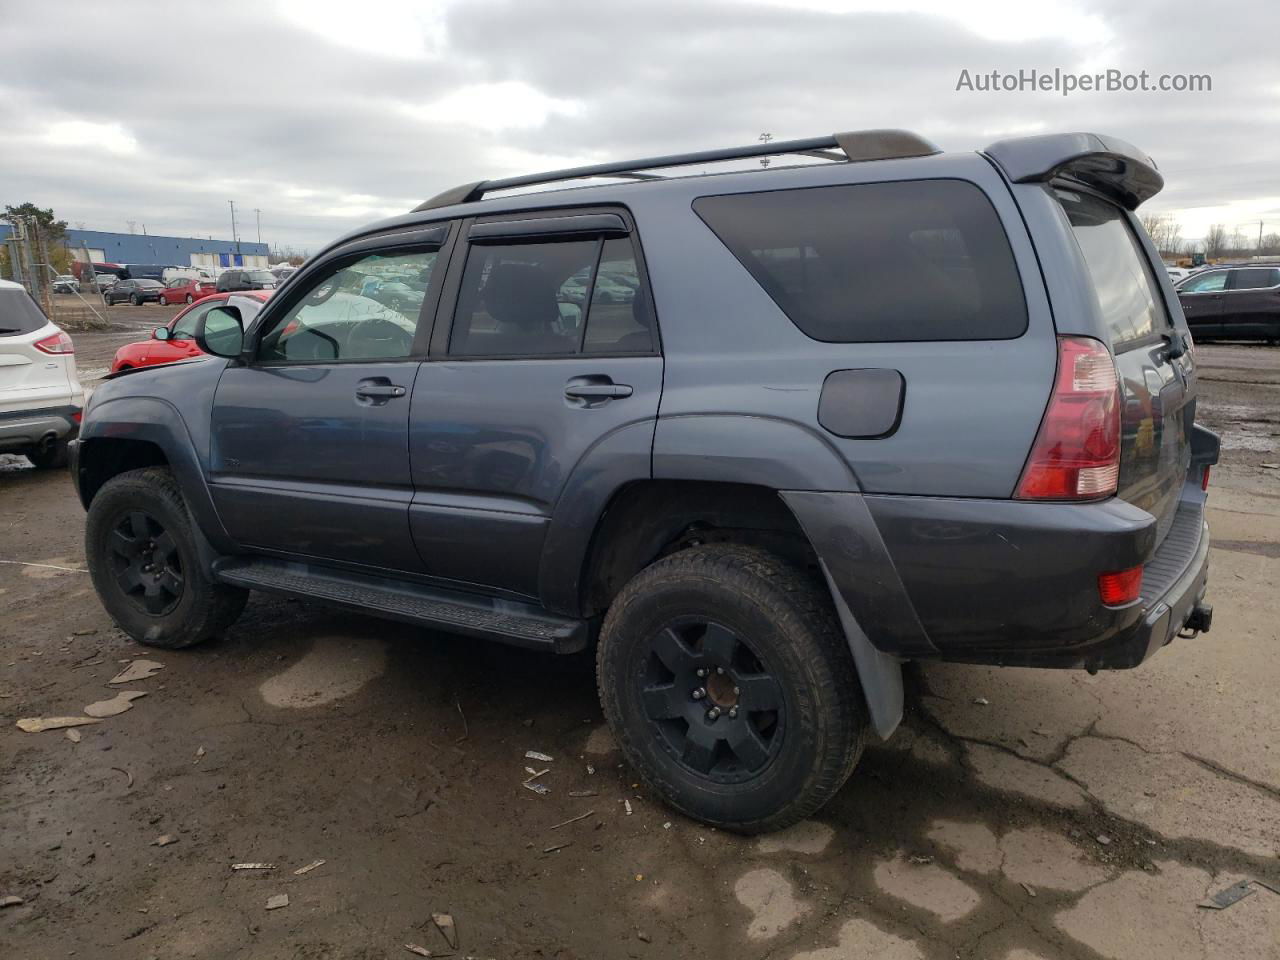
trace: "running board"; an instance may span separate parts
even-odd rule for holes
[[[316,600],[373,615],[528,648],[561,654],[578,652],[587,646],[589,631],[588,621],[558,617],[533,604],[476,595],[305,564],[271,560],[227,558],[215,564],[214,576],[223,583],[260,591]]]

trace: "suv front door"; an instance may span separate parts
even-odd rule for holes
[[[1212,270],[1199,273],[1182,283],[1177,289],[1178,297],[1190,330],[1193,336],[1202,338],[1221,335],[1221,326],[1224,298],[1228,275],[1228,270]]]
[[[423,365],[413,394],[410,445],[415,493],[409,516],[414,540],[431,575],[537,598],[539,564],[551,517],[574,472],[598,445],[610,442],[612,451],[628,450],[635,478],[651,476],[651,452],[663,371],[656,323],[638,247],[622,214],[543,216],[521,220],[491,218],[466,226],[470,244],[451,259],[449,283],[431,344],[431,361]]]
[[[270,304],[251,337],[249,363],[230,363],[219,382],[212,409],[211,489],[220,515],[231,537],[255,549],[400,571],[422,571],[410,534],[407,514],[412,492],[408,445],[410,395],[425,351],[435,299],[435,265],[448,230],[442,226],[349,245],[317,265],[286,299]],[[421,295],[389,305],[377,292],[386,277],[414,276]]]

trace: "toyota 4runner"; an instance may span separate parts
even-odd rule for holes
[[[945,153],[907,131],[869,131],[467,184],[339,240],[308,262],[252,320],[230,306],[207,311],[194,334],[207,357],[119,374],[94,392],[73,457],[93,582],[109,614],[139,642],[179,648],[216,636],[237,618],[251,589],[304,597],[480,638],[565,654],[596,645],[602,708],[628,760],[672,806],[698,819],[746,832],[775,829],[814,812],[850,776],[868,735],[889,737],[903,714],[902,662],[927,659],[1091,670],[1135,667],[1176,637],[1208,630],[1206,488],[1219,441],[1196,423],[1196,361],[1178,299],[1133,211],[1164,183],[1149,157],[1113,138],[1074,133],[1001,141],[978,153]],[[795,165],[705,174],[707,165],[767,155],[797,155]]]

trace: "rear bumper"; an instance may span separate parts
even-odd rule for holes
[[[78,433],[78,424],[74,418],[81,410],[80,406],[71,404],[20,410],[0,411],[0,452],[24,452],[38,445],[50,436],[57,440],[73,439]]]
[[[1197,484],[1187,482],[1173,527],[1156,548],[1156,520],[1144,511],[1120,500],[1080,504],[837,494],[784,494],[832,575],[834,583],[877,648],[895,656],[1017,666],[1106,669],[1135,667],[1175,637],[1204,597],[1207,579],[1209,538],[1204,516],[1204,495]],[[1141,599],[1123,607],[1102,606],[1096,580],[1100,573],[1145,565]],[[871,524],[848,521],[865,512]]]

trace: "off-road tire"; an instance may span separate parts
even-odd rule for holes
[[[604,714],[626,759],[671,806],[689,816],[715,826],[747,834],[778,830],[811,815],[836,793],[854,769],[864,747],[867,717],[856,669],[824,583],[765,550],[742,545],[718,544],[685,549],[652,564],[629,581],[611,604],[602,627],[597,656],[599,691]],[[716,769],[705,775],[687,766],[671,746],[667,731],[687,723],[684,719],[654,721],[647,710],[644,688],[654,669],[665,671],[650,643],[671,624],[701,618],[718,624],[748,648],[746,656],[777,682],[783,706],[773,733],[784,737],[764,765],[739,782],[715,782]]]
[[[169,649],[184,648],[220,635],[238,618],[247,601],[249,591],[213,581],[199,561],[194,526],[177,483],[168,468],[150,467],[121,473],[107,482],[94,497],[88,511],[85,538],[86,556],[93,583],[105,610],[128,635],[142,644]],[[171,537],[170,556],[177,556],[182,588],[171,610],[151,614],[124,590],[116,568],[124,558],[113,550],[113,535],[137,513],[151,518],[155,526]]]

